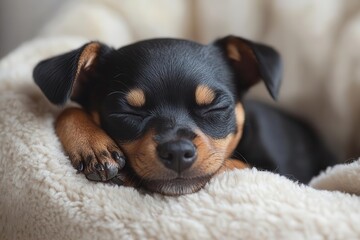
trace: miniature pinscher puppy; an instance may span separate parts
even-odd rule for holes
[[[204,186],[212,176],[228,169],[248,167],[242,161],[233,159],[239,153],[246,158],[248,164],[265,169],[274,170],[304,182],[327,165],[322,157],[328,156],[326,150],[311,129],[303,123],[264,104],[244,101],[243,97],[247,90],[262,79],[272,97],[277,98],[281,82],[282,66],[280,56],[273,48],[238,37],[229,36],[206,45],[179,39],[155,39],[138,42],[118,49],[114,49],[100,42],[91,42],[73,51],[42,61],[35,67],[33,75],[36,83],[51,102],[58,105],[63,105],[70,99],[80,104],[83,108],[67,108],[59,116],[55,124],[57,134],[74,167],[85,174],[88,179],[96,181],[108,181],[112,179],[121,179],[125,185],[140,187],[149,191],[170,195],[177,195],[195,192]]]

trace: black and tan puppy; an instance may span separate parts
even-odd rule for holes
[[[297,179],[306,182],[328,164],[322,161],[328,157],[328,153],[308,126],[289,116],[260,103],[243,101],[243,95],[252,86],[262,79],[273,98],[277,97],[281,80],[282,65],[280,57],[276,51],[270,47],[252,42],[238,37],[229,36],[208,45],[203,45],[190,41],[174,39],[156,39],[138,42],[116,50],[99,42],[91,42],[76,50],[39,62],[34,71],[34,80],[52,103],[62,105],[69,99],[79,103],[83,108],[70,108],[63,111],[58,118],[56,124],[56,131],[74,167],[83,172],[89,180],[108,181],[116,176],[122,178],[125,184],[144,188],[150,191],[171,195],[187,194],[198,190],[214,175],[227,169],[247,167],[242,161],[230,159],[238,153],[242,154],[251,165],[293,176]]]

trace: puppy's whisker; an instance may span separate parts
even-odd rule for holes
[[[115,79],[122,76],[129,76],[125,73],[121,73],[121,72],[113,76],[114,80]]]
[[[240,160],[242,160],[249,165],[249,163],[245,157],[244,158],[243,153],[242,155],[239,151],[235,150],[234,152],[235,154],[240,156],[242,159]]]
[[[122,85],[122,88],[123,86],[126,90],[130,90],[129,86],[126,85],[123,81],[114,79],[113,82],[120,83],[118,84]]]
[[[114,92],[109,92],[111,93],[107,94],[107,97],[115,94],[122,94],[125,92],[121,91],[112,91]]]

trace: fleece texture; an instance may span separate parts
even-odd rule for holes
[[[322,0],[317,1],[309,0],[298,1],[276,0],[271,1],[251,0],[236,1],[198,0],[154,0],[150,2],[145,0],[75,0],[69,2],[44,28],[37,39],[27,42],[0,61],[0,239],[181,239],[360,239],[360,160],[330,168],[312,180],[309,186],[298,184],[276,174],[250,169],[228,172],[215,177],[198,193],[177,197],[167,197],[156,194],[149,195],[131,188],[91,182],[73,169],[54,131],[53,123],[61,109],[53,106],[47,101],[32,81],[32,70],[36,63],[43,59],[78,47],[89,40],[100,40],[116,47],[144,38],[155,37],[180,37],[194,39],[207,43],[218,37],[232,33],[276,46],[285,60],[284,83],[280,94],[279,105],[306,118],[317,127],[339,156],[359,153],[359,76],[360,63],[358,54],[360,34],[360,1]],[[250,93],[267,101],[266,94],[261,86]]]

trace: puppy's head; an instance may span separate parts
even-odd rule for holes
[[[38,64],[34,71],[34,77],[36,82],[50,101],[56,104],[63,104],[70,98],[79,103],[88,111],[92,113],[106,131],[119,145],[126,155],[132,171],[143,187],[151,191],[173,195],[189,193],[199,190],[223,165],[225,160],[231,155],[240,140],[245,116],[241,103],[242,96],[251,86],[263,79],[272,97],[276,98],[279,89],[281,76],[281,63],[279,55],[272,48],[237,37],[229,36],[208,45],[203,45],[189,41],[173,39],[155,39],[135,43],[116,50],[97,42],[91,42],[76,50],[44,61]]]

